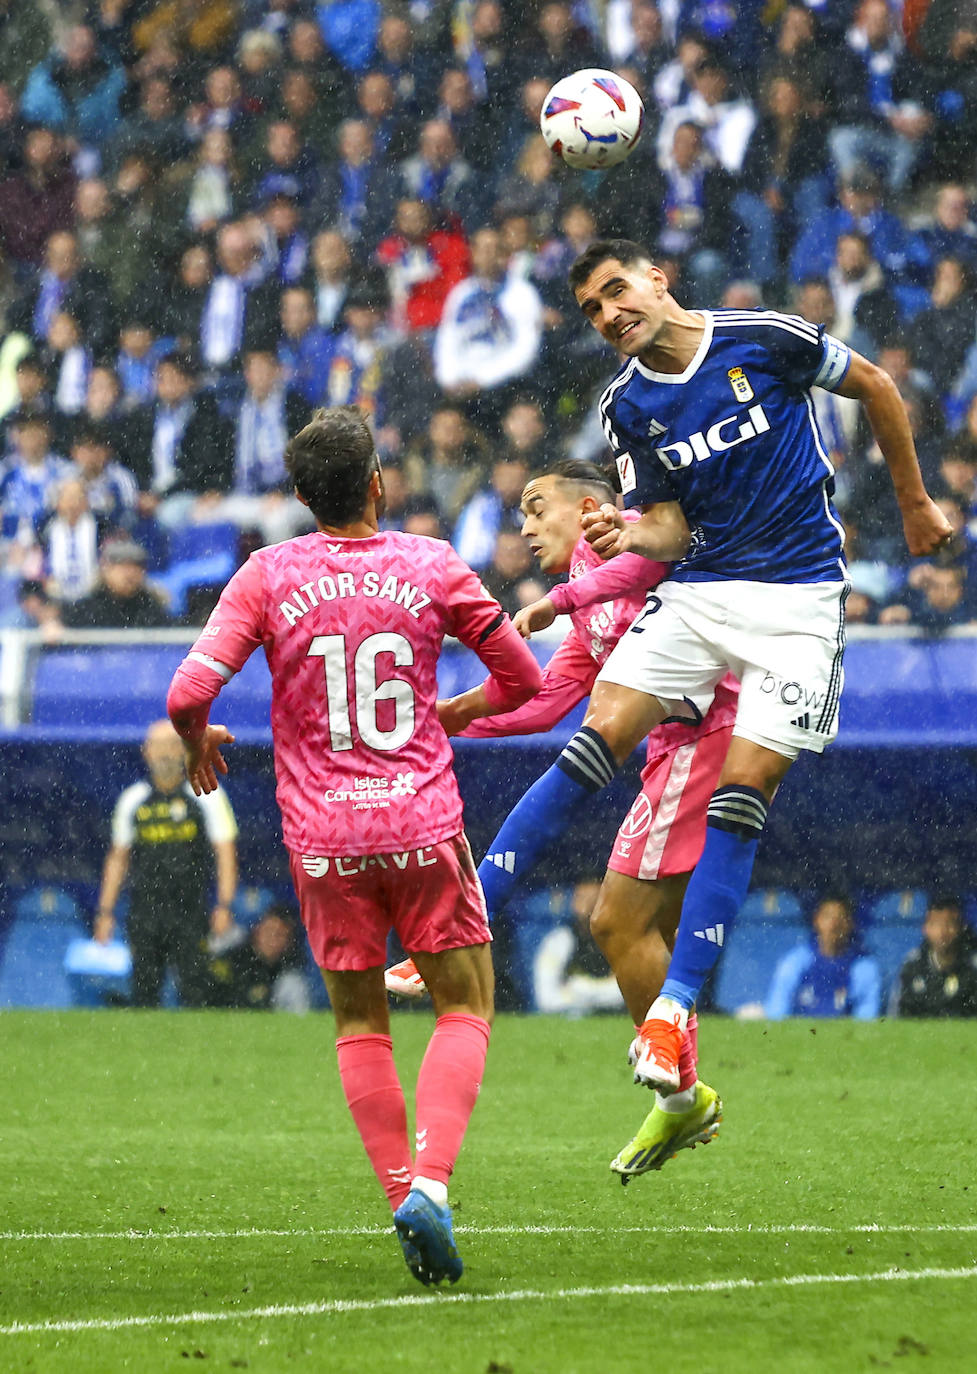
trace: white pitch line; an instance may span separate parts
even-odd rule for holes
[[[753,1224],[734,1226],[678,1224],[598,1227],[594,1226],[552,1225],[454,1226],[455,1233],[476,1236],[509,1235],[602,1235],[780,1235],[803,1234],[834,1235],[863,1234],[977,1234],[977,1224],[855,1224],[844,1226],[796,1223],[780,1225]],[[391,1234],[392,1226],[371,1225],[363,1227],[327,1228],[241,1228],[221,1230],[184,1229],[161,1230],[133,1228],[115,1231],[14,1231],[0,1232],[0,1241],[209,1240],[264,1238],[284,1238],[377,1237]]]
[[[0,1337],[30,1334],[57,1334],[252,1320],[267,1318],[321,1316],[440,1305],[442,1311],[452,1306],[525,1301],[551,1302],[614,1296],[682,1296],[812,1286],[977,1278],[977,1267],[933,1268],[914,1270],[895,1268],[864,1274],[804,1274],[766,1279],[737,1278],[690,1284],[611,1285],[546,1291],[529,1289],[484,1294],[456,1293],[425,1296],[415,1295],[373,1300],[333,1300],[302,1304],[283,1304],[243,1310],[195,1311],[177,1314],[18,1323],[0,1327]]]

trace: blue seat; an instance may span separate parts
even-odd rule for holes
[[[874,900],[868,907],[868,919],[872,926],[897,923],[902,924],[909,923],[918,931],[924,919],[928,901],[926,892],[916,889],[904,889],[886,893]]]
[[[572,920],[570,905],[572,889],[560,887],[541,889],[525,897],[516,896],[509,905],[506,914],[510,934],[511,963],[509,973],[523,1004],[534,1010],[533,967],[540,943],[554,926]]]
[[[809,938],[810,926],[804,918],[801,903],[793,893],[780,889],[762,889],[749,894],[727,939],[718,966],[713,995],[717,1010],[733,1015],[743,1007],[760,1004],[765,1001],[777,963],[793,947]]]
[[[803,909],[800,900],[791,892],[785,889],[771,888],[756,890],[749,893],[741,909],[737,919],[739,923],[767,923],[798,922],[803,920]]]
[[[196,560],[219,557],[230,557],[237,562],[240,533],[236,525],[229,522],[215,522],[210,524],[190,525],[170,532],[170,564],[192,562]]]
[[[26,892],[14,903],[12,923],[8,931],[0,964],[0,1007],[60,1008],[72,1005],[72,992],[64,967],[65,954],[70,942],[86,932],[76,900],[63,889],[52,887],[37,887]]]

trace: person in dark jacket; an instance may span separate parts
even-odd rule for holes
[[[160,628],[170,625],[172,621],[161,600],[146,584],[146,553],[142,546],[127,538],[105,542],[100,561],[101,581],[94,591],[72,603],[66,603],[61,609],[61,624],[68,628],[103,629],[113,628],[128,629]]]
[[[960,901],[953,895],[936,895],[927,908],[922,929],[923,941],[908,957],[902,966],[894,999],[894,1013],[902,1017],[977,1017],[977,936],[964,921]]]

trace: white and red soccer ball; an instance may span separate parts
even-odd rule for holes
[[[612,166],[624,160],[633,149],[641,133],[644,109],[640,96],[631,84],[612,71],[600,69],[583,69],[560,79],[549,91],[543,103],[540,120],[542,134],[550,148],[572,167],[579,169],[598,169]]]

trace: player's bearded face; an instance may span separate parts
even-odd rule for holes
[[[667,284],[664,274],[650,264],[642,263],[623,265],[616,259],[608,259],[597,267],[585,283],[576,290],[577,302],[596,330],[620,353],[633,357],[652,344],[663,322]]]
[[[521,534],[527,541],[543,572],[551,574],[568,571],[570,565],[572,550],[581,532],[581,513],[579,505],[564,495],[553,477],[542,477],[529,483],[523,493],[521,507],[524,518]]]

